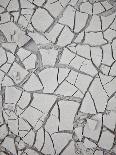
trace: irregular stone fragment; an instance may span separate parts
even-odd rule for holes
[[[82,5],[80,7],[80,11],[83,12],[90,14],[92,14],[92,5],[88,2],[84,2],[86,3],[82,3]]]
[[[62,7],[58,1],[57,0],[54,4],[53,1],[54,0],[49,0],[45,7],[46,9],[50,11],[53,16],[56,17],[61,13],[63,8]]]
[[[27,134],[24,136],[23,141],[27,144],[31,145],[32,146],[34,142],[35,134],[31,129],[28,133],[29,134]]]
[[[115,77],[112,81],[111,79],[111,82],[106,84],[104,87],[110,97],[115,91],[116,80]]]
[[[112,53],[111,45],[109,44],[105,44],[107,45],[102,46],[103,52],[103,58],[102,62],[105,64],[110,66],[114,61],[111,53]]]
[[[93,104],[95,104],[93,100],[92,99],[92,98],[89,93],[87,93],[84,99],[80,110],[81,110],[81,112],[92,114],[96,114],[96,112],[95,105]]]
[[[44,113],[47,114],[48,113],[50,108],[51,108],[54,103],[56,99],[56,97],[51,95],[47,95],[46,93],[46,95],[42,94],[35,94],[34,97],[34,99],[31,105],[37,109],[38,109]]]
[[[103,155],[103,151],[95,151],[95,155]]]
[[[65,155],[69,154],[74,155],[75,155],[74,144],[73,140],[69,145],[64,151],[62,154]]]
[[[104,40],[101,32],[93,33],[95,32],[89,32],[91,33],[87,33],[85,37],[85,44],[88,44],[92,46],[96,46],[99,45],[99,46],[106,43],[106,41]]]
[[[83,57],[79,57],[77,54],[77,56],[73,58],[70,64],[70,65],[79,70],[83,64],[85,60],[84,59]]]
[[[76,48],[77,53],[82,56],[86,58],[90,59],[90,49],[89,45],[77,45]]]
[[[44,130],[42,128],[38,130],[36,137],[36,141],[34,145],[39,151],[42,147],[44,142]]]
[[[92,118],[96,120],[94,121],[98,121],[97,124],[96,129],[95,130],[91,130],[91,131],[90,133],[90,128],[88,124],[88,122],[85,126],[84,131],[84,136],[85,136],[94,140],[98,140],[101,129],[101,123],[102,125],[101,116],[100,114],[98,115],[97,115],[94,117]]]
[[[12,0],[11,0],[9,4],[7,9],[9,10],[7,11],[13,11],[14,9],[14,5],[15,7],[15,9],[18,10],[19,6],[18,5],[18,1]]]
[[[7,40],[3,32],[0,30],[0,43],[6,42]]]
[[[74,35],[70,30],[68,27],[65,27],[60,35],[58,39],[57,45],[64,47],[65,46],[71,43],[72,40]]]
[[[21,47],[25,44],[30,40],[30,37],[25,34],[24,32],[19,30],[19,32],[18,30],[14,36],[14,40],[17,44],[20,48]]]
[[[54,69],[50,68],[52,69],[46,69],[39,73],[39,75],[44,87],[44,92],[49,93],[53,92],[57,86],[57,71],[58,70]]]
[[[4,24],[0,25],[0,28],[3,33],[5,36],[8,42],[12,42],[10,43],[14,42],[13,39],[13,37],[12,37],[15,33],[15,32],[19,30],[17,26],[12,22],[7,22]],[[5,40],[5,42],[6,42],[6,41]]]
[[[99,3],[94,3],[93,10],[93,14],[98,14],[104,11],[104,10],[103,6]]]
[[[63,25],[62,25],[58,23],[52,28],[52,30],[51,31],[46,33],[47,38],[53,42],[54,44],[55,42],[56,41],[59,34],[62,30],[63,29]]]
[[[97,110],[100,112],[103,112],[105,109],[107,102],[107,97],[108,99],[107,95],[102,86],[99,79],[95,79],[95,80],[92,85],[90,89],[92,95],[96,103]]]
[[[114,62],[113,64],[112,62],[110,73],[108,73],[112,76],[116,76],[116,62]]]
[[[50,25],[53,21],[53,19],[49,13],[46,9],[39,8],[39,10],[38,8],[32,18],[32,23],[35,28],[39,31],[43,31],[44,32]]]
[[[25,48],[20,48],[17,53],[17,54],[22,61],[26,59],[26,57],[27,57],[32,53],[30,51],[23,49]]]
[[[17,101],[19,98],[21,94],[21,91],[17,89],[14,87],[6,87],[5,94],[6,94],[5,97],[5,102],[8,103],[13,103],[17,102]]]
[[[26,1],[20,0],[21,6],[23,6],[25,8],[34,8],[34,4],[33,6],[30,2],[31,1],[25,0]]]
[[[69,71],[68,69],[60,68],[59,70],[58,79],[58,83],[61,83],[67,75],[68,75]]]
[[[114,39],[112,43],[113,55],[113,56],[115,59],[116,61],[116,39]]]
[[[115,40],[116,32],[115,30],[108,29],[108,30],[104,32],[104,36],[106,40],[107,39],[110,43],[114,38]]]
[[[15,63],[14,63],[9,72],[9,74],[13,79],[15,82],[16,83],[17,83],[21,82],[28,73],[25,69],[22,68],[19,64]]]
[[[77,72],[71,71],[71,72],[67,78],[67,81],[74,85],[76,81],[77,76]]]
[[[90,141],[86,138],[84,141],[83,145],[87,148],[92,148],[90,149],[95,148],[96,148],[96,144]]]
[[[5,50],[2,48],[0,48],[0,66],[2,66],[7,60]]]
[[[7,50],[12,51],[10,52],[14,54],[17,46],[16,43],[10,43],[6,42],[8,43],[2,43],[2,47],[3,47]]]
[[[50,136],[46,131],[45,133],[45,142],[43,146],[42,151],[45,155],[46,154],[54,155],[55,151],[54,148],[51,137]]]
[[[108,114],[104,115],[103,119],[104,121],[104,125],[113,131],[115,127],[116,120],[116,116],[115,112],[111,112]],[[114,110],[115,110],[115,109],[114,108]]]
[[[46,37],[39,33],[29,33],[29,36],[33,39],[36,44],[37,45],[41,45],[41,46],[49,43],[48,39]],[[28,44],[27,42],[26,46],[26,48]],[[25,46],[24,47],[25,49]],[[29,47],[28,46],[28,48],[29,48]],[[31,48],[32,48],[32,47],[31,46]]]
[[[11,120],[8,120],[8,126],[10,130],[13,134],[18,135],[19,132],[18,127],[19,127],[18,124],[18,119],[15,119],[15,117],[13,121],[13,118],[11,118]]]
[[[103,53],[102,54],[102,49],[98,47],[96,48],[97,47],[92,47],[91,50],[91,58],[94,64],[98,67],[99,67],[102,61]],[[106,52],[106,51],[105,50],[105,52]]]
[[[62,17],[63,18],[60,18],[59,22],[65,25],[68,25],[72,30],[73,28],[74,20],[74,16],[75,12],[74,8],[70,6],[68,6],[65,11]]]
[[[75,32],[79,32],[86,24],[86,23],[88,16],[87,14],[83,13],[77,11],[76,14],[75,28],[74,30]],[[81,20],[82,19],[84,20]]]
[[[113,144],[114,139],[114,135],[112,134],[108,131],[104,131],[104,133],[103,131],[99,142],[98,145],[103,148],[110,150]]]
[[[98,70],[92,63],[91,61],[87,60],[83,63],[83,64],[80,70],[84,72],[85,72],[86,75],[86,73],[92,76],[96,75],[96,74]]]
[[[1,125],[0,128],[0,141],[2,141],[8,134],[7,128],[8,129],[6,125]]]
[[[34,108],[30,107],[28,107],[21,115],[21,116],[28,125],[28,121],[33,127],[37,124],[36,123],[41,116],[43,115],[42,112],[41,112],[38,110]],[[30,114],[31,114],[31,115],[30,116]]]
[[[23,46],[24,49],[30,51],[32,53],[36,54],[38,52],[38,48],[36,44],[32,38]]]
[[[106,29],[111,25],[115,18],[115,17],[114,13],[113,15],[105,17],[103,16],[101,16],[102,28],[104,31]]]
[[[56,94],[60,94],[66,96],[70,96],[74,94],[76,92],[77,88],[69,83],[64,81],[57,89],[55,92]]]
[[[76,135],[79,140],[80,141],[81,141],[83,137],[82,128],[83,127],[77,127],[77,129],[76,127],[74,131]]]
[[[35,67],[36,60],[36,56],[33,54],[28,57],[28,58],[23,61],[23,63],[25,67],[27,70],[32,69],[36,68]]]
[[[60,62],[62,64],[69,64],[74,57],[74,54],[70,52],[67,48],[64,48],[63,53],[61,57]]]
[[[52,135],[52,138],[54,142],[55,146],[56,153],[59,154],[60,152],[66,145],[71,138],[71,134],[65,133],[56,133]]]
[[[10,16],[9,16],[8,12],[6,12],[1,14],[1,20],[0,23],[6,23],[6,22],[10,22]],[[3,35],[2,36],[3,37]],[[5,38],[4,38],[5,39]],[[4,41],[5,41],[5,40]]]
[[[2,146],[12,153],[12,154],[16,154],[16,150],[14,142],[14,139],[10,137],[6,137],[1,146]]]
[[[38,155],[38,151],[33,150],[30,148],[31,149],[27,149],[26,148],[25,153],[21,154],[23,153],[20,154],[25,155],[27,154],[30,155],[35,154],[33,155]]]
[[[101,30],[101,24],[99,16],[95,15],[93,15],[89,25],[86,30],[87,32],[90,31],[96,31],[94,32],[99,31]]]
[[[74,116],[76,112],[79,105],[77,102],[70,101],[70,102],[65,101],[61,101],[60,103],[59,101],[60,113],[60,119],[59,130],[72,130],[73,128],[73,126]]]
[[[15,56],[11,53],[8,52],[7,55],[8,60],[7,63],[11,63],[9,64],[13,63],[13,62],[15,58]]]
[[[56,61],[56,59],[58,52],[56,50],[52,49],[47,50],[43,49],[41,49],[40,52],[42,56],[42,59],[43,65],[50,65],[54,66]]]
[[[45,1],[46,0],[37,1],[39,0],[34,0],[33,3],[39,6],[43,6],[42,5]]]
[[[50,134],[52,134],[56,132],[58,132],[59,126],[59,119],[57,118],[55,117],[57,116],[51,115],[49,119],[47,121],[45,128]],[[58,109],[57,112],[58,114]]]
[[[29,104],[30,98],[30,94],[26,92],[23,92],[20,99],[17,104],[23,109]]]

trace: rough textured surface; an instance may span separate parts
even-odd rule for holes
[[[0,0],[0,155],[116,155],[116,1],[114,0]]]

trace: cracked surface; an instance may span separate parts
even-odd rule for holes
[[[116,155],[116,1],[114,0],[0,0],[0,155]]]

